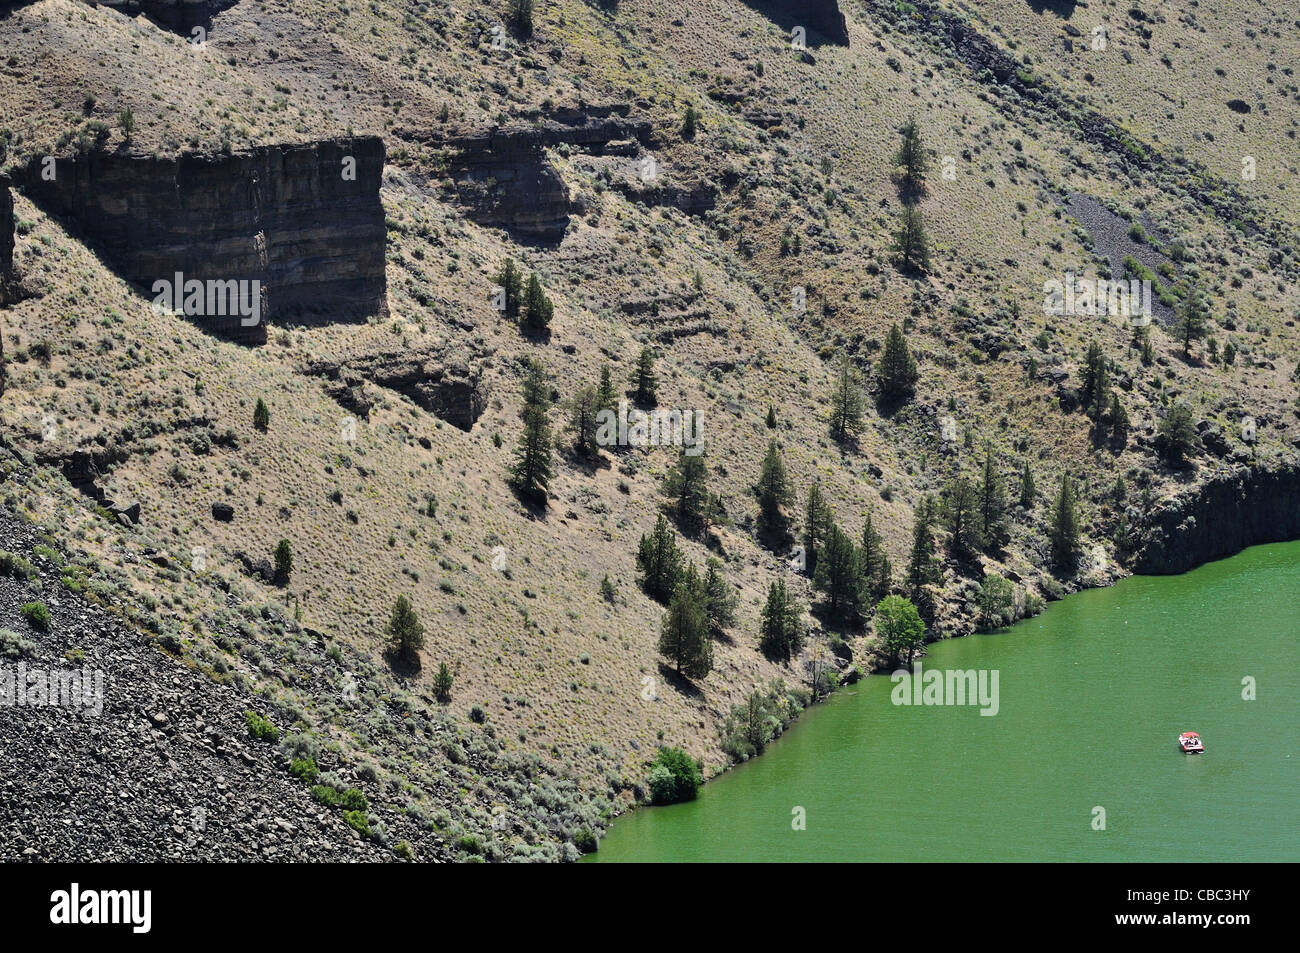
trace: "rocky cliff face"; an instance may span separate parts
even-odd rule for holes
[[[1205,562],[1229,556],[1249,546],[1300,538],[1300,466],[1293,462],[1278,469],[1244,466],[1229,469],[1211,478],[1197,492],[1177,498],[1151,516],[1140,538],[1133,562],[1134,572],[1149,574],[1181,573]]]
[[[458,202],[465,207],[467,215],[479,224],[505,228],[522,237],[538,240],[556,240],[563,235],[570,216],[575,210],[567,186],[547,156],[546,149],[565,144],[597,156],[610,149],[635,155],[650,136],[649,121],[631,117],[628,105],[559,110],[529,125],[509,125],[478,131],[455,132],[434,138],[442,150]]]
[[[14,276],[13,258],[15,225],[12,196],[10,192],[8,179],[0,177],[0,307],[8,303],[7,288]]]
[[[750,6],[760,11],[777,23],[787,28],[802,26],[808,31],[807,41],[811,46],[818,40],[814,32],[827,42],[847,46],[849,42],[846,20],[838,5],[837,0],[745,0]]]
[[[379,192],[385,153],[382,139],[370,137],[262,147],[229,155],[184,154],[169,158],[96,153],[58,159],[50,181],[36,162],[27,171],[24,188],[52,214],[72,218],[83,233],[103,246],[104,255],[125,278],[140,284],[154,301],[160,293],[214,332],[251,344],[266,341],[266,321],[316,322],[355,319],[386,312],[385,223]],[[169,294],[178,274],[184,278],[185,294],[175,299]],[[192,279],[204,283],[197,298],[190,297]]]

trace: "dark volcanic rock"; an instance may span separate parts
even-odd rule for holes
[[[1174,499],[1151,515],[1135,549],[1133,568],[1138,573],[1157,574],[1179,573],[1209,561],[1229,556],[1249,546],[1300,538],[1300,465],[1293,463],[1275,470],[1243,466],[1221,470],[1194,493]]]
[[[837,0],[745,0],[748,5],[762,12],[775,22],[789,29],[800,25],[810,32],[808,39],[809,45],[815,45],[816,38],[812,33],[820,34],[828,43],[847,46],[849,41],[845,16],[839,9]]]
[[[184,309],[215,332],[252,344],[266,341],[266,321],[358,319],[386,311],[384,214],[379,195],[385,152],[381,139],[367,137],[293,145],[266,146],[230,155],[184,154],[171,158],[94,152],[56,160],[53,182],[43,179],[39,162],[28,166],[24,188],[53,214],[74,218],[82,231],[102,245],[106,255],[124,277],[143,286],[156,299],[159,281],[172,282],[178,272],[188,281],[259,281],[263,297],[256,325],[247,315],[205,305]]]
[[[0,307],[8,303],[6,288],[13,275],[14,268],[13,261],[15,225],[12,196],[9,190],[9,180],[0,176]]]
[[[462,430],[469,431],[487,405],[487,388],[483,378],[481,357],[427,350],[422,352],[403,352],[371,354],[349,359],[345,362],[317,361],[307,366],[306,372],[324,378],[326,391],[346,408],[358,412],[370,410],[361,385],[362,379],[403,394],[423,408]]]
[[[218,502],[212,504],[211,509],[213,518],[222,522],[232,522],[234,515],[234,506],[228,503]]]

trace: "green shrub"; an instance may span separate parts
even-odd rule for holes
[[[367,816],[363,811],[353,810],[343,812],[343,820],[364,836],[368,837],[372,834]]]
[[[393,850],[397,855],[405,860],[410,861],[414,861],[414,853],[410,843],[402,839],[394,845]]]
[[[328,807],[339,807],[342,803],[342,797],[336,789],[327,785],[316,785],[311,788],[310,792],[313,798],[319,803]]]
[[[319,770],[313,758],[309,755],[305,757],[293,759],[290,764],[290,773],[301,780],[313,782],[319,777]]]
[[[666,804],[695,799],[702,781],[699,765],[683,750],[666,746],[660,748],[657,759],[648,776],[648,780],[654,804]]]
[[[274,742],[278,740],[280,733],[278,728],[268,719],[252,711],[245,711],[246,722],[250,736],[253,740]]]
[[[41,631],[48,631],[50,623],[50,616],[48,608],[41,601],[33,601],[24,605],[21,610],[23,615],[33,627]]]
[[[30,579],[35,577],[35,571],[29,562],[21,556],[5,551],[0,551],[0,575],[6,575],[21,579]]]
[[[346,810],[364,812],[368,810],[368,801],[364,794],[359,790],[355,788],[349,788],[342,793],[340,803]]]
[[[37,648],[35,644],[9,629],[0,628],[0,656],[10,658],[33,657],[36,653]]]
[[[471,834],[467,834],[460,837],[457,842],[457,846],[464,852],[474,855],[481,855],[483,852],[483,847],[481,841],[476,835]]]
[[[575,847],[581,854],[589,854],[598,851],[598,837],[589,829],[584,827],[577,832],[574,836],[573,841]]]

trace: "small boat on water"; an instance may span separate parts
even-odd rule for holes
[[[1198,733],[1189,731],[1181,734],[1178,739],[1178,743],[1182,751],[1189,754],[1197,754],[1201,753],[1205,750]]]

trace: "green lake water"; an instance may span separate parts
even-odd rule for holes
[[[871,676],[806,712],[765,754],[706,784],[696,802],[634,811],[616,821],[589,862],[796,861],[1292,861],[1300,859],[1297,766],[1300,762],[1300,543],[1261,546],[1179,576],[1134,578],[1069,597],[1008,630],[932,644],[924,668],[998,670],[999,711],[982,717],[977,706],[911,707],[892,704],[889,676]],[[1174,741],[1184,729],[1200,732],[1207,753],[1185,756]],[[1243,700],[1243,678],[1255,678],[1257,699]],[[793,830],[794,808],[806,811],[806,830]],[[1093,830],[1095,807],[1105,809],[1105,830]]]

